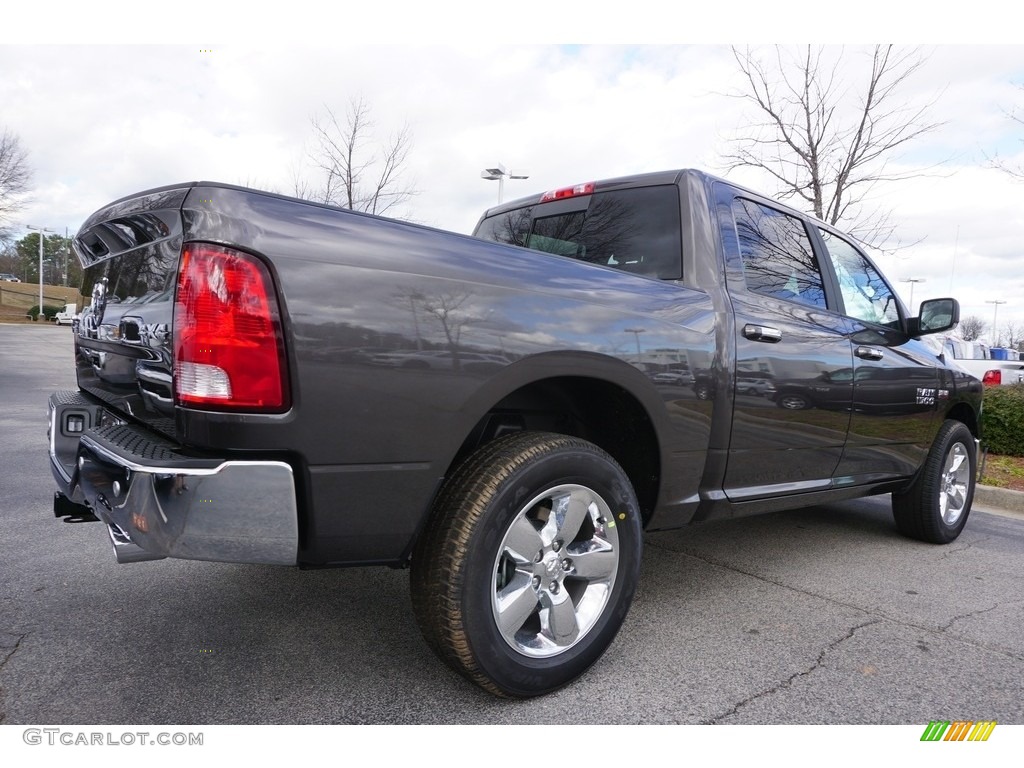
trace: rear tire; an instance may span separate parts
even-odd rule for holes
[[[967,521],[973,499],[976,473],[976,457],[974,437],[963,422],[947,420],[942,426],[914,483],[906,491],[892,493],[893,513],[897,527],[904,536],[931,543],[944,544],[952,542],[959,536]]]
[[[641,517],[633,488],[620,466],[598,446],[571,436],[521,431],[486,444],[464,462],[442,488],[428,524],[413,553],[411,581],[414,612],[426,640],[447,664],[476,684],[500,696],[527,697],[547,693],[572,681],[596,662],[614,638],[626,616],[638,582],[642,543]]]

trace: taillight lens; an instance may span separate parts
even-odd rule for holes
[[[992,385],[1001,385],[1001,371],[997,369],[992,370],[987,370],[984,374],[982,381],[983,385],[987,386]]]
[[[188,243],[182,253],[174,309],[174,378],[176,401],[179,405],[204,408],[236,410],[282,411],[288,408],[284,350],[279,309],[268,269],[258,258],[235,250],[210,244]]]

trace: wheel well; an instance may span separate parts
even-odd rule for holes
[[[534,382],[509,394],[491,408],[478,422],[460,448],[453,462],[453,467],[482,445],[508,432],[524,430],[546,431],[579,437],[595,444],[612,456],[625,471],[633,486],[645,521],[650,517],[657,500],[661,468],[658,441],[652,422],[643,406],[625,389],[609,382],[585,377],[557,377]]]
[[[961,422],[965,424],[975,438],[979,438],[979,427],[977,415],[966,403],[956,403],[949,411],[946,415],[946,419],[953,419]]]

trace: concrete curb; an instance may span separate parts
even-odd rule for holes
[[[978,484],[975,489],[974,500],[983,505],[990,506],[1013,512],[1024,513],[1024,492]]]

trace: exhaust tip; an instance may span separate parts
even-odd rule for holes
[[[116,560],[120,564],[140,562],[164,559],[164,555],[153,554],[143,549],[133,542],[121,528],[114,524],[108,524],[108,531],[113,547]]]

